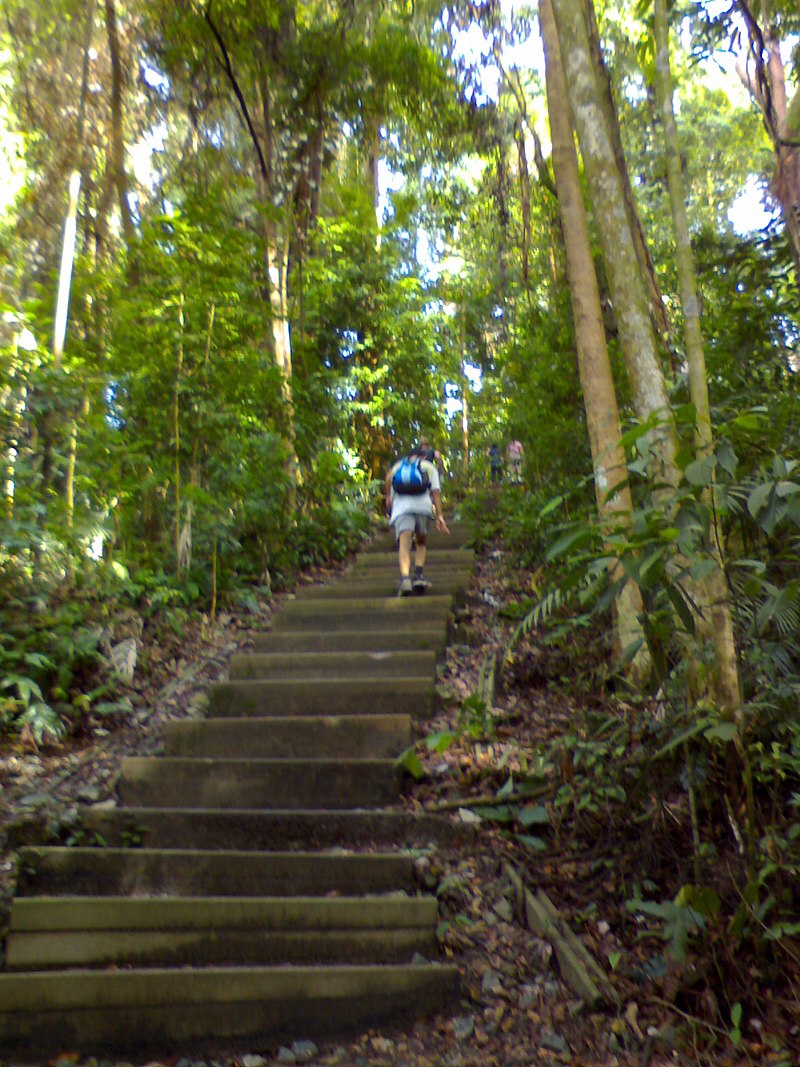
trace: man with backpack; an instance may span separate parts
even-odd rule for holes
[[[429,519],[434,518],[437,529],[450,534],[443,515],[439,473],[433,452],[423,440],[405,457],[398,460],[390,469],[385,480],[385,510],[394,528],[397,542],[400,574],[400,584],[398,593],[401,597],[425,593],[431,584],[423,575],[427,552],[427,531]],[[415,546],[414,573],[411,577],[411,554],[412,538]]]

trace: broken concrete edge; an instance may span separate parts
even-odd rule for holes
[[[526,888],[520,875],[510,864],[505,863],[504,870],[514,886],[517,898],[517,913],[528,929],[551,944],[557,960],[561,977],[572,991],[590,1008],[604,1004],[616,1005],[619,1000],[618,994],[600,967],[543,891],[539,889],[535,895]]]

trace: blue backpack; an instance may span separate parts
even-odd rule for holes
[[[421,467],[421,459],[407,457],[401,461],[392,478],[392,487],[397,494],[404,495],[421,495],[429,490],[431,485],[429,476]]]

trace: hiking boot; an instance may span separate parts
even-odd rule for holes
[[[413,592],[417,595],[422,595],[430,588],[432,583],[425,578],[421,570],[416,570],[413,581]]]
[[[401,578],[398,594],[399,597],[404,597],[413,595],[413,586],[410,577],[405,576]]]

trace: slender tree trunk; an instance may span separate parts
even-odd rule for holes
[[[651,317],[654,327],[660,335],[666,337],[669,332],[669,324],[651,256],[635,201],[622,143],[618,115],[610,75],[604,60],[593,3],[588,1],[585,6],[586,22],[590,45],[590,51],[597,76],[597,85],[600,91],[599,103],[604,113],[623,193],[626,212],[636,255],[647,290]]]
[[[289,478],[290,510],[293,515],[296,504],[296,490],[299,474],[296,447],[292,360],[288,302],[288,240],[282,240],[278,227],[268,224],[266,256],[267,264],[267,278],[271,315],[270,341],[274,360],[281,374],[281,388],[284,411],[286,438],[289,451],[288,468]]]
[[[657,469],[653,473],[656,479],[674,486],[680,481],[676,463],[677,435],[670,408],[645,286],[637,255],[627,210],[624,183],[619,171],[587,30],[587,15],[584,0],[551,0],[567,85],[568,97],[578,135],[592,201],[624,357],[632,383],[636,413],[642,421],[654,416],[661,420],[654,434],[657,451]]]
[[[800,285],[800,154],[797,143],[797,132],[791,119],[787,98],[785,72],[780,52],[780,41],[773,25],[762,31],[746,0],[739,0],[737,6],[743,15],[748,30],[749,46],[747,53],[737,62],[737,72],[743,84],[760,110],[775,153],[775,171],[772,184],[773,192],[779,204],[789,238],[797,285]],[[792,112],[800,111],[799,98],[796,91],[791,108]]]
[[[699,304],[686,207],[677,128],[674,114],[669,42],[669,29],[665,0],[654,0],[654,30],[656,57],[656,87],[665,143],[669,196],[676,241],[676,257],[685,328],[685,340],[691,399],[696,411],[696,450],[699,457],[713,453],[713,440]],[[721,705],[732,709],[741,707],[741,690],[729,596],[719,549],[720,541],[716,518],[713,484],[704,497],[711,516],[711,550],[718,567],[707,580],[711,616],[702,630],[710,630],[716,651],[717,697]]]
[[[593,462],[596,499],[601,528],[607,535],[616,525],[629,528],[633,505],[627,479],[627,468],[614,383],[606,342],[598,289],[581,186],[565,80],[550,0],[540,0],[539,15],[545,50],[546,87],[552,146],[552,158],[565,246],[567,273],[570,289],[575,327],[579,371]],[[623,585],[617,604],[616,630],[619,652],[637,644],[642,649],[632,664],[635,675],[642,678],[649,672],[649,658],[642,628],[642,600],[638,585],[629,581]],[[610,580],[615,581],[621,577],[621,567],[618,563],[610,572]]]
[[[176,573],[180,575],[182,568],[181,537],[181,512],[182,508],[181,491],[181,475],[180,452],[181,441],[180,432],[180,395],[182,387],[184,352],[184,337],[185,327],[184,304],[184,295],[181,291],[179,306],[179,335],[174,393],[173,398],[173,426],[175,505],[174,536],[176,567]]]
[[[68,528],[72,528],[74,520],[74,488],[77,465],[77,454],[80,422],[85,421],[89,413],[90,403],[88,391],[85,390],[81,405],[80,420],[76,418],[71,419],[70,428],[68,458],[65,485],[66,519]]]
[[[128,199],[128,184],[125,166],[125,149],[124,145],[122,95],[124,79],[114,0],[105,0],[105,16],[111,68],[111,169],[118,200],[126,245],[129,250],[133,247],[135,232]]]

